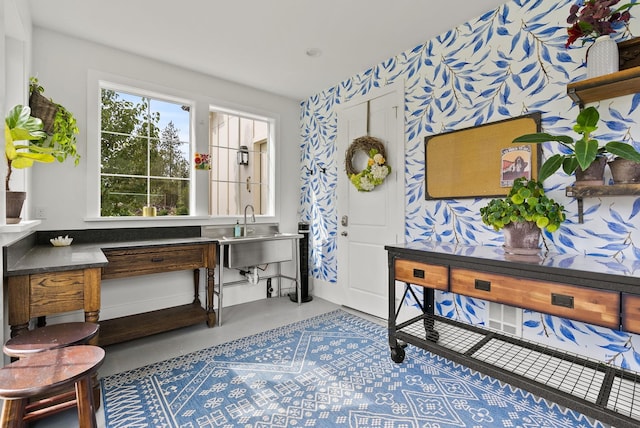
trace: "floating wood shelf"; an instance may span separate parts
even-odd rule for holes
[[[640,195],[640,184],[615,184],[613,185],[580,186],[571,186],[566,188],[566,196],[578,198],[589,197],[609,196],[632,195]]]
[[[640,67],[634,67],[613,73],[568,84],[567,87],[567,93],[572,100],[582,105],[593,102],[640,92]]]
[[[566,187],[565,192],[566,196],[576,198],[578,203],[578,213],[579,223],[583,223],[583,198],[588,197],[618,196],[633,195],[640,195],[640,184],[616,184],[612,185],[597,185],[575,186]]]

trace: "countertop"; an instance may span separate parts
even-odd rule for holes
[[[140,248],[162,246],[181,245],[193,243],[217,243],[217,239],[205,237],[193,236],[120,241],[88,242],[73,243],[69,246],[63,247],[55,247],[50,244],[46,245],[37,241],[34,233],[34,237],[26,237],[24,243],[18,243],[13,246],[4,247],[4,276],[17,276],[38,273],[101,267],[108,265],[108,261],[102,250],[110,248]]]
[[[392,254],[413,259],[420,259],[426,256],[430,262],[447,264],[453,261],[457,265],[471,264],[475,267],[481,266],[483,270],[495,272],[509,270],[511,274],[518,276],[518,274],[543,280],[552,280],[561,274],[564,281],[578,285],[589,285],[596,288],[608,289],[613,288],[618,290],[636,293],[640,292],[640,261],[579,254],[564,254],[541,251],[538,255],[526,256],[508,254],[501,246],[476,246],[427,241],[417,241],[403,244],[391,244],[384,247]],[[609,285],[614,282],[618,285],[615,288]]]

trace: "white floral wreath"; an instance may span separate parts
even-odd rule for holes
[[[345,168],[351,183],[355,186],[358,191],[368,192],[373,190],[377,186],[383,183],[385,179],[391,171],[391,167],[386,164],[386,155],[383,143],[379,139],[368,136],[363,136],[355,139],[349,147],[345,155]],[[353,157],[357,151],[364,151],[369,156],[367,166],[364,170],[357,172],[352,164]]]

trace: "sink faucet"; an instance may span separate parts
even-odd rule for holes
[[[254,224],[256,222],[255,217],[254,211],[254,207],[250,204],[249,204],[245,206],[244,213],[244,225],[243,236],[247,237],[247,209],[251,207],[251,220]]]

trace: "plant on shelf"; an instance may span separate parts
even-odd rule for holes
[[[24,169],[32,166],[34,162],[50,163],[55,161],[57,154],[53,148],[42,147],[37,143],[46,137],[41,120],[31,116],[31,109],[27,106],[17,105],[9,111],[5,119],[5,155],[7,162],[7,173],[5,178],[6,200],[6,220],[7,224],[19,223],[23,204],[26,197],[26,192],[16,192],[10,191],[10,182],[13,169]]]
[[[639,3],[628,3],[619,7],[615,7],[621,0],[581,0],[571,6],[569,16],[566,21],[571,26],[567,29],[568,35],[566,46],[567,47],[582,37],[583,46],[586,42],[593,41],[600,36],[614,34],[618,30],[626,25],[631,17],[629,9]]]
[[[573,130],[582,136],[575,141],[570,135],[554,135],[547,133],[536,133],[523,135],[514,139],[512,143],[542,143],[554,141],[560,143],[564,149],[562,154],[555,154],[548,158],[541,166],[537,179],[542,182],[557,171],[561,166],[567,175],[572,175],[579,167],[583,172],[592,165],[597,158],[603,158],[605,161],[608,154],[640,163],[640,154],[632,145],[618,141],[610,141],[601,146],[591,134],[596,130],[600,116],[598,110],[592,106],[579,111]]]
[[[538,228],[553,232],[557,230],[562,222],[565,221],[564,207],[552,199],[547,197],[540,181],[534,180],[528,180],[524,177],[516,178],[506,198],[494,198],[485,206],[479,209],[483,223],[493,227],[496,231],[500,230],[510,223],[525,222],[534,222]]]
[[[46,137],[41,120],[32,116],[30,108],[27,106],[17,105],[9,111],[5,119],[5,152],[7,163],[7,173],[5,181],[6,192],[10,190],[10,180],[13,169],[24,169],[32,166],[34,162],[50,163],[56,160],[56,153],[53,149],[44,147],[34,143],[41,140]]]
[[[30,95],[29,102],[33,116],[37,117],[41,119],[46,133],[45,137],[39,140],[37,144],[43,147],[48,147],[53,149],[56,158],[59,162],[63,162],[69,157],[73,157],[75,165],[78,165],[80,158],[76,146],[76,136],[79,132],[75,116],[63,106],[54,102],[43,95],[44,89],[39,83],[37,78],[33,77],[30,80]]]

